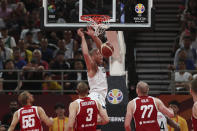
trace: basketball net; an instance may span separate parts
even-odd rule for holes
[[[92,27],[93,28],[95,32],[94,35],[97,36],[98,36],[104,33],[106,29],[107,30],[110,26],[109,25],[109,16],[101,15],[97,15],[93,16],[95,15],[89,15],[91,16],[85,15],[87,16],[82,16],[81,18],[82,20],[87,22],[88,26]]]

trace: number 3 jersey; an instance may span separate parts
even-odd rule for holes
[[[81,98],[76,100],[79,105],[79,109],[77,114],[75,126],[75,131],[96,131],[97,120],[98,110],[96,101],[93,100],[89,97],[84,97],[86,98]]]
[[[154,98],[149,96],[141,96],[134,99],[135,104],[135,108],[133,114],[135,122],[136,131],[160,131],[160,129],[159,125],[157,121],[157,107],[155,103]]]
[[[38,114],[38,110],[37,106],[25,106],[21,108],[18,111],[18,116],[20,123],[21,131],[42,131],[41,121]]]

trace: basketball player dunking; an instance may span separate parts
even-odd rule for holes
[[[79,99],[76,100],[70,104],[69,109],[69,119],[68,123],[65,127],[65,131],[72,131],[73,127],[75,130],[76,131],[96,131],[96,128],[97,124],[103,125],[108,123],[110,121],[106,112],[96,100],[92,100],[91,98],[87,96],[89,91],[88,87],[89,86],[85,83],[82,82],[77,85],[77,92],[79,96]],[[98,114],[101,118],[99,122],[97,119],[97,118]]]
[[[191,83],[191,85],[190,92],[193,98],[194,104],[193,103],[192,114],[192,119],[193,131],[197,131],[197,80],[193,80]]]
[[[14,129],[18,122],[20,122],[21,131],[43,131],[42,127],[41,122],[42,121],[49,127],[53,125],[53,120],[46,115],[44,110],[40,107],[36,106],[32,106],[32,104],[34,101],[33,95],[26,91],[25,91],[21,93],[18,98],[19,102],[24,106],[14,113],[14,114],[12,122],[8,130],[9,131],[14,131]]]
[[[125,127],[126,131],[131,131],[131,127],[130,124],[133,116],[135,123],[136,131],[160,131],[160,129],[159,125],[157,121],[157,112],[159,111],[165,115],[169,117],[173,117],[174,115],[174,113],[172,109],[171,108],[167,108],[159,99],[149,96],[148,95],[149,87],[147,83],[141,81],[141,82],[138,83],[137,86],[136,90],[138,97],[128,103],[126,116],[125,119]]]
[[[102,43],[100,39],[96,36],[94,36],[94,32],[92,28],[88,27],[90,28],[87,28],[87,31],[83,31],[83,29],[78,29],[78,34],[81,38],[82,44],[81,42],[81,46],[83,54],[86,64],[87,67],[88,81],[90,89],[89,93],[89,97],[93,99],[93,100],[97,100],[105,109],[105,99],[107,94],[108,88],[106,76],[105,68],[100,66],[103,64],[103,57],[100,52],[101,47]],[[96,44],[97,48],[90,51],[90,54],[88,48],[84,34],[84,32],[90,36],[94,41]]]

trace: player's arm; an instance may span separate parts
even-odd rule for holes
[[[13,118],[10,126],[8,130],[9,131],[14,131],[14,130],[16,126],[19,121],[18,116],[18,111],[16,111],[13,116]]]
[[[82,33],[82,28],[78,29],[78,34],[81,38],[81,45],[82,51],[86,64],[88,72],[90,72],[93,68],[94,64],[91,58],[89,53],[87,44],[85,38],[83,31]]]
[[[135,106],[133,101],[130,101],[127,106],[127,113],[126,114],[124,126],[126,131],[131,131],[131,122],[133,115],[133,110],[134,108],[133,107]]]
[[[179,126],[176,122],[171,119],[167,117],[166,116],[167,122],[167,124],[172,127],[173,127],[175,131],[180,131],[180,127]]]
[[[109,119],[108,115],[106,111],[101,105],[100,103],[97,103],[99,112],[99,116],[102,118],[96,122],[98,123],[96,124],[100,125],[104,125],[108,123],[109,123]]]
[[[50,127],[51,126],[53,125],[53,119],[48,117],[43,109],[44,108],[38,107],[38,113],[40,117],[40,118],[46,125]]]
[[[76,102],[72,102],[69,107],[69,117],[68,122],[65,127],[66,127],[64,131],[72,131],[73,127],[74,127],[75,121],[77,114],[77,109],[79,108],[77,103]]]
[[[93,31],[92,27],[87,27],[87,31],[85,33],[89,35],[90,37],[91,35],[91,37],[95,43],[97,47],[99,50],[100,52],[101,48],[102,42],[98,37],[94,35],[94,29]]]
[[[174,115],[173,109],[169,108],[168,108],[164,105],[162,101],[156,98],[155,99],[155,100],[158,110],[163,114],[171,118],[175,116]]]
[[[197,119],[197,104],[196,102],[193,106],[192,111],[193,117]]]

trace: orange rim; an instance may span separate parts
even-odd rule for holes
[[[82,15],[81,18],[81,20],[86,21],[90,21],[94,20],[96,23],[100,23],[106,21],[107,21],[111,18],[109,16],[105,15]]]

